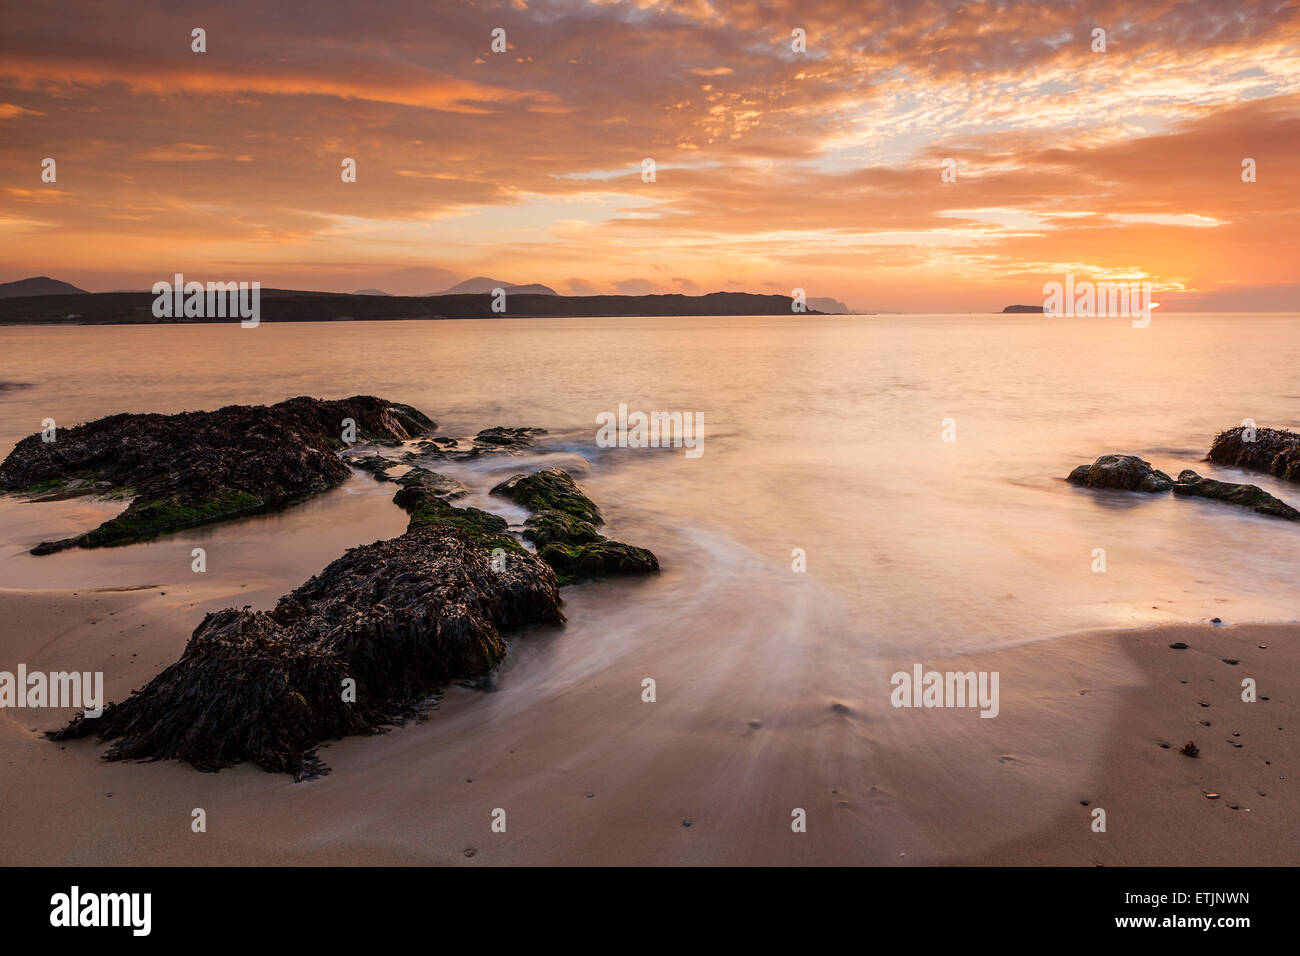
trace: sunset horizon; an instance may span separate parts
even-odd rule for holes
[[[1162,3],[1134,11],[1119,3],[1040,9],[1034,4],[823,7],[814,15],[778,7],[717,9],[706,3],[518,3],[470,8],[312,6],[312,17],[260,16],[235,4],[182,13],[158,4],[84,10],[68,19],[35,7],[9,10],[0,62],[1,279],[47,275],[95,292],[145,287],[176,272],[287,289],[429,295],[474,275],[548,285],[562,295],[804,291],[871,312],[991,312],[1039,297],[1042,286],[1070,272],[1093,281],[1149,281],[1168,311],[1293,311],[1299,276],[1287,239],[1300,231],[1300,26],[1289,4]],[[56,162],[55,182],[42,180],[46,158]],[[343,181],[343,161],[354,161],[355,181]]]

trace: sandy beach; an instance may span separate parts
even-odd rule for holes
[[[999,718],[980,721],[973,711],[893,711],[884,681],[853,699],[816,700],[743,714],[693,698],[690,709],[638,701],[636,665],[621,662],[557,687],[543,700],[520,700],[511,690],[514,673],[537,665],[557,641],[582,640],[581,631],[543,630],[518,639],[494,693],[452,688],[433,715],[377,738],[347,738],[324,749],[331,774],[302,783],[246,765],[207,775],[177,763],[110,763],[95,742],[51,743],[40,735],[73,715],[67,711],[0,710],[0,863],[21,865],[158,864],[877,864],[1165,865],[1182,863],[1283,865],[1293,862],[1297,798],[1291,777],[1300,675],[1296,625],[1173,625],[1061,637],[927,665],[1000,671],[1002,696]],[[177,657],[204,610],[228,605],[230,596],[174,583],[132,590],[0,592],[0,619],[7,621],[0,666],[56,669],[74,650],[81,667],[104,670],[108,698],[119,700]],[[788,820],[794,807],[807,810],[808,832],[792,833]],[[1241,678],[1258,681],[1259,702],[1241,702]],[[491,833],[490,816],[497,807],[508,811],[507,832]],[[195,807],[207,812],[207,833],[190,832]],[[1106,810],[1106,833],[1091,832],[1092,810]],[[778,779],[758,772],[773,761],[787,770]],[[1178,753],[1189,739],[1198,743],[1199,758]],[[665,658],[658,671],[670,684],[674,664]]]

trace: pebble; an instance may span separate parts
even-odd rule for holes
[[[1189,647],[1186,643],[1179,641],[1179,642],[1170,643],[1169,647],[1172,649],[1186,649]]]

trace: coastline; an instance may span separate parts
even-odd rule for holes
[[[427,721],[409,723],[378,737],[346,738],[326,746],[332,775],[304,783],[245,764],[210,775],[173,761],[108,763],[98,758],[105,748],[93,741],[49,742],[39,735],[72,715],[65,711],[0,710],[0,815],[6,823],[0,862],[12,865],[85,864],[688,864],[1061,865],[1284,864],[1292,862],[1288,836],[1300,805],[1288,781],[1300,678],[1300,623],[1223,625],[1180,624],[1078,634],[927,665],[1000,670],[1003,696],[998,720],[971,720],[972,713],[869,710],[861,705],[772,716],[758,731],[706,701],[693,714],[655,715],[616,703],[621,666],[556,689],[545,701],[521,700],[507,678],[495,694],[453,687]],[[229,602],[226,594],[161,584],[136,590],[0,592],[0,614],[11,624],[0,667],[56,668],[72,648],[82,667],[104,670],[107,699],[119,700],[177,658],[201,613]],[[788,766],[788,780],[767,780],[738,798],[734,773],[761,760]],[[845,735],[844,763],[829,767],[808,754],[808,735]],[[527,670],[559,635],[525,639],[507,669]],[[808,809],[809,833],[792,836],[787,821],[793,800]],[[488,814],[499,805],[514,813],[507,834],[488,833]],[[1259,680],[1259,703],[1234,703],[1242,675]],[[1108,811],[1107,833],[1092,833],[1089,813],[1098,805]],[[190,832],[190,813],[198,806],[207,811],[208,833]],[[1199,743],[1198,759],[1177,752],[1187,738]]]
[[[197,325],[240,322],[241,317],[263,322],[408,321],[462,319],[791,315],[829,315],[811,308],[796,310],[790,296],[741,292],[718,292],[691,296],[676,294],[567,296],[518,292],[499,299],[488,293],[419,296],[360,295],[260,288],[250,301],[228,308],[226,301],[208,306],[200,292],[191,314],[156,316],[153,310],[158,297],[148,292],[119,292],[0,297],[0,326]]]

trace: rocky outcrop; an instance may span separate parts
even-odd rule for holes
[[[554,569],[562,584],[612,574],[640,574],[659,570],[658,560],[650,551],[606,538],[597,530],[604,522],[597,506],[581,492],[568,474],[557,467],[536,472],[515,475],[493,488],[491,493],[512,500],[533,512],[525,524],[524,537],[535,545],[538,555]]]
[[[415,524],[400,537],[352,549],[280,601],[273,610],[227,609],[207,615],[195,630],[181,658],[121,703],[108,705],[97,720],[81,716],[49,737],[58,740],[94,735],[114,742],[104,759],[178,759],[209,772],[248,760],[266,769],[302,777],[327,772],[316,753],[321,742],[349,735],[377,733],[428,708],[433,693],[450,681],[481,679],[506,656],[503,632],[527,626],[563,623],[555,573],[534,555],[516,553],[498,567],[473,535],[441,523]]]
[[[461,481],[442,474],[433,472],[416,465],[395,481],[402,487],[394,497],[394,502],[408,512],[431,499],[449,501],[466,496],[470,489]]]
[[[522,448],[533,444],[534,437],[547,434],[545,429],[533,427],[510,427],[497,426],[480,431],[475,437],[474,444],[479,447],[496,448]]]
[[[1144,460],[1133,455],[1113,454],[1100,457],[1091,465],[1080,465],[1071,472],[1066,481],[1087,487],[1158,493],[1172,491],[1179,497],[1202,497],[1248,508],[1260,514],[1292,520],[1300,520],[1299,511],[1255,485],[1226,482],[1202,477],[1190,469],[1182,471],[1176,482]]]
[[[33,495],[98,493],[133,498],[126,510],[93,530],[73,538],[39,544],[31,553],[45,554],[71,547],[98,547],[128,543],[178,530],[271,510],[342,483],[351,472],[334,452],[344,447],[345,419],[354,422],[356,440],[400,442],[431,432],[437,424],[416,409],[369,395],[330,401],[300,396],[271,406],[230,405],[214,411],[173,414],[119,414],[55,431],[55,440],[46,443],[40,433],[22,439],[0,466],[0,491]]]
[[[266,611],[230,608],[204,616],[179,660],[120,703],[109,704],[98,719],[80,716],[48,737],[57,740],[94,736],[111,743],[105,759],[177,759],[209,772],[244,761],[301,778],[327,772],[317,753],[321,743],[344,736],[377,733],[433,707],[438,690],[451,681],[481,682],[506,655],[506,631],[564,622],[558,585],[587,577],[659,569],[651,552],[607,539],[595,529],[604,522],[594,503],[558,468],[512,478],[493,489],[532,510],[524,534],[540,552],[528,552],[499,515],[452,503],[469,492],[460,481],[414,464],[397,478],[387,474],[396,461],[348,459],[349,463],[399,486],[393,500],[410,515],[407,530],[399,537],[352,549]],[[131,480],[176,495],[191,489],[230,488],[265,502],[284,492],[291,455],[313,477],[302,487],[313,488],[346,476],[349,466],[333,453],[335,416],[354,418],[358,438],[398,444],[435,425],[413,409],[365,397],[335,403],[299,398],[269,408],[240,406],[188,416],[118,416],[68,430],[69,447],[45,470],[31,448],[5,462],[12,481],[45,474],[98,476],[112,488]],[[530,441],[538,429],[488,429],[490,450],[502,454],[514,441]],[[131,454],[117,461],[110,452],[113,441],[126,442]],[[181,434],[184,424],[198,430],[197,436]],[[429,439],[431,451],[447,447]],[[237,467],[249,460],[250,476]]]
[[[1173,494],[1181,496],[1199,496],[1248,508],[1261,514],[1300,522],[1300,512],[1279,499],[1253,484],[1230,483],[1202,477],[1189,469],[1181,472],[1177,481],[1173,486]]]
[[[1286,481],[1300,483],[1300,434],[1282,429],[1262,428],[1250,429],[1240,426],[1220,433],[1215,438],[1206,459],[1219,464],[1267,473]]]
[[[351,467],[368,473],[378,481],[383,482],[391,482],[395,479],[387,473],[399,463],[377,454],[364,455],[360,454],[347,454],[341,456],[341,460]]]
[[[420,467],[416,467],[397,480],[401,487],[394,497],[394,502],[409,514],[408,531],[427,526],[457,529],[484,548],[526,553],[526,549],[509,533],[507,520],[499,516],[476,508],[462,508],[451,505],[451,501],[467,493],[465,486],[456,480]]]
[[[1154,468],[1151,464],[1134,455],[1112,454],[1099,457],[1092,465],[1081,465],[1074,469],[1067,478],[1069,482],[1094,488],[1106,488],[1153,493],[1165,492],[1171,489],[1173,481],[1168,475]]]

